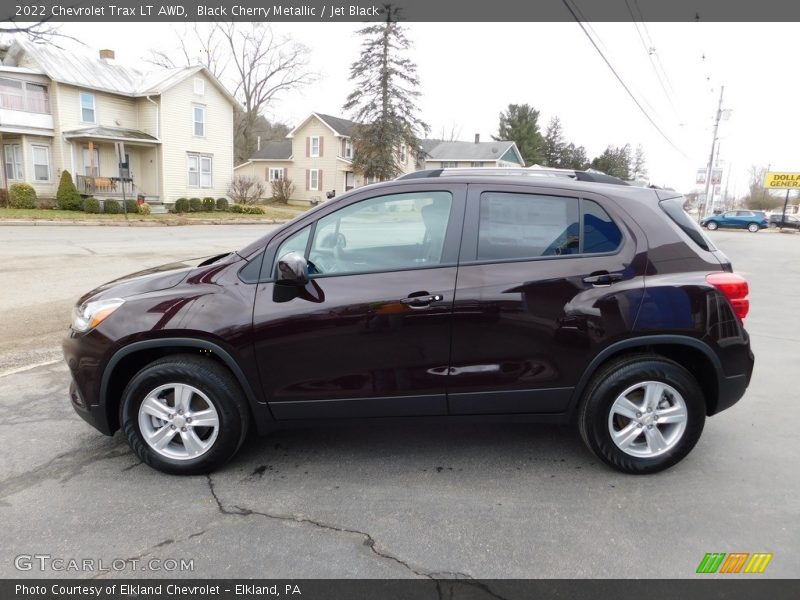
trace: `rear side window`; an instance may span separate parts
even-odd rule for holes
[[[709,239],[708,239],[694,219],[682,208],[685,201],[684,197],[678,197],[672,199],[661,201],[660,206],[671,219],[674,222],[701,248],[708,251],[712,251],[717,250]]]
[[[477,260],[500,260],[531,259],[539,257],[613,252],[621,245],[622,233],[604,209],[594,201],[565,197],[512,193],[488,192],[481,195]]]

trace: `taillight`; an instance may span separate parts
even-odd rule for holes
[[[719,272],[706,275],[706,281],[720,291],[729,301],[737,317],[743,320],[747,316],[749,309],[749,298],[748,300],[749,289],[748,282],[741,276],[734,273]]]

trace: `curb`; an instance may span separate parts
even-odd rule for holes
[[[130,221],[110,221],[99,220],[95,221],[77,220],[17,219],[0,219],[0,226],[100,226],[123,227],[159,227],[205,225],[271,225],[287,223],[291,219],[261,219],[233,220],[193,219],[153,221],[134,220]]]

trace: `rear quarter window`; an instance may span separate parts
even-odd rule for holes
[[[715,251],[715,247],[692,217],[685,211],[683,207],[685,200],[682,196],[659,202],[662,209],[678,227],[680,227],[693,242],[701,248],[707,251]]]

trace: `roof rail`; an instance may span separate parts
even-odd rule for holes
[[[416,171],[399,176],[397,180],[433,178],[456,176],[520,177],[551,178],[566,178],[579,181],[625,185],[630,185],[623,180],[598,171],[583,171],[567,169],[558,169],[538,168],[534,169],[518,168],[465,168],[454,168],[432,169]]]

